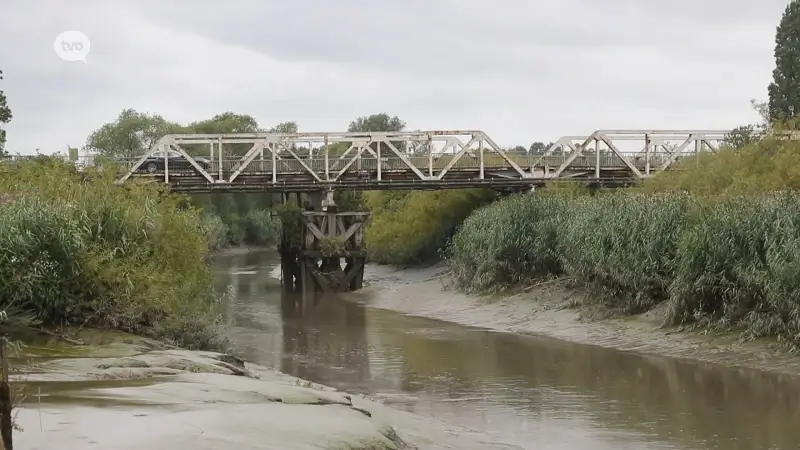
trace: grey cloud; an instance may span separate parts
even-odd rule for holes
[[[414,128],[483,128],[500,143],[509,145],[584,133],[602,127],[730,127],[755,119],[747,100],[765,96],[772,66],[773,33],[785,5],[785,0],[729,1],[554,0],[509,0],[500,7],[475,0],[412,0],[396,3],[343,0],[278,1],[142,0],[135,2],[88,0],[79,2],[5,0],[0,21],[0,41],[14,43],[0,47],[0,66],[7,74],[0,87],[6,91],[16,116],[9,128],[10,145],[22,150],[82,142],[87,134],[128,106],[157,113],[178,121],[196,120],[226,110],[253,114],[265,125],[296,119],[304,130],[342,129],[355,116],[384,111],[401,116]],[[65,29],[81,29],[93,39],[88,65],[61,62],[52,54],[53,37]]]
[[[741,48],[727,53],[724,43],[733,27],[742,24],[774,26],[783,1],[751,2],[691,1],[651,2],[612,0],[600,3],[587,1],[535,2],[520,0],[505,2],[502,8],[479,0],[435,1],[420,0],[398,3],[393,8],[384,3],[351,0],[333,3],[322,0],[290,2],[243,0],[236,9],[221,8],[220,3],[187,0],[168,2],[149,1],[136,4],[151,19],[164,25],[205,35],[229,44],[247,46],[289,61],[315,60],[414,71],[414,66],[424,63],[428,71],[453,72],[460,62],[471,59],[485,61],[476,73],[498,66],[509,72],[527,72],[541,62],[536,59],[548,49],[589,53],[612,47],[668,47],[683,44],[698,47],[705,59],[723,56],[741,56]]]

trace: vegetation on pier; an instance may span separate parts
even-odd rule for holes
[[[45,157],[32,161],[3,165],[0,169],[0,283],[0,302],[9,319],[1,324],[6,334],[15,331],[9,327],[38,324],[58,326],[69,325],[117,328],[165,340],[189,348],[215,348],[224,344],[217,332],[221,317],[217,308],[219,297],[214,291],[212,276],[207,266],[209,232],[198,209],[188,206],[182,197],[165,194],[162,186],[131,183],[121,187],[113,183],[113,171],[91,169],[79,174],[73,166]]]

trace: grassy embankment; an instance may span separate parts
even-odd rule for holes
[[[554,277],[566,277],[585,287],[591,298],[604,300],[609,306],[630,313],[640,312],[667,301],[666,324],[689,324],[715,329],[742,329],[746,337],[774,336],[795,350],[800,342],[800,263],[800,199],[793,190],[800,187],[800,142],[768,138],[739,150],[727,149],[686,159],[672,171],[660,175],[634,190],[594,195],[565,195],[557,191],[544,194],[515,196],[481,208],[466,219],[453,238],[448,257],[456,286],[467,293],[489,293]]]
[[[13,334],[28,325],[62,326],[67,325],[116,328],[167,341],[188,348],[218,349],[225,344],[218,331],[221,318],[218,307],[220,296],[214,292],[212,275],[206,261],[210,253],[209,239],[214,232],[203,219],[202,211],[188,206],[185,198],[166,194],[160,186],[132,182],[122,186],[113,185],[113,171],[91,169],[81,174],[66,164],[43,158],[38,160],[0,166],[0,297],[0,306],[9,318],[0,324],[3,334]]]

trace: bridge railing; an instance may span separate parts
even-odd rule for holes
[[[275,166],[277,175],[308,175],[308,169],[319,174],[325,174],[326,164],[329,177],[333,177],[345,168],[345,173],[368,172],[377,173],[379,166],[383,173],[406,171],[410,170],[407,162],[422,172],[427,174],[432,167],[434,175],[440,172],[449,165],[449,170],[454,172],[461,171],[475,172],[480,170],[481,163],[479,155],[464,155],[460,157],[450,154],[441,154],[432,156],[410,156],[405,160],[392,156],[380,158],[380,165],[377,157],[362,156],[353,160],[318,157],[278,160],[274,162],[268,157],[255,159],[245,166],[241,166],[241,158],[227,158],[210,161],[205,168],[207,173],[217,175],[221,173],[224,180],[237,170],[241,170],[240,175],[256,174],[263,175],[271,175]],[[564,164],[569,158],[569,153],[560,152],[556,154],[530,153],[523,154],[507,153],[507,157],[526,172],[531,173],[552,171]],[[592,170],[598,166],[605,170],[621,170],[627,167],[625,161],[619,156],[613,153],[603,152],[597,157],[589,150],[571,161],[569,167],[573,170]],[[105,168],[112,164],[118,175],[122,176],[129,173],[139,158],[118,158],[111,160],[80,157],[73,163],[80,169],[95,165],[103,160]],[[647,160],[654,169],[668,160],[670,154],[666,152],[656,152],[645,155],[629,152],[622,155],[635,163],[637,168],[644,171]],[[503,158],[496,155],[483,155],[483,169],[490,171],[514,171],[513,166]],[[189,164],[176,165],[170,162],[168,169],[172,175],[197,176],[197,171]],[[148,171],[147,164],[138,166],[137,172],[144,175],[163,176],[165,171],[161,166],[154,171]],[[4,158],[3,163],[13,163],[33,159],[37,157],[24,155]]]
[[[320,158],[302,158],[297,160],[291,159],[277,161],[274,165],[279,174],[301,174],[307,172],[307,167],[318,173],[324,173],[327,161],[329,172],[337,172],[343,169],[349,161]],[[550,169],[559,167],[569,158],[569,154],[543,155],[534,153],[525,155],[508,155],[518,166],[528,169]],[[219,172],[228,175],[234,172],[240,165],[240,159],[227,158],[220,161],[211,161],[208,165],[207,172],[214,174]],[[242,169],[242,174],[272,174],[274,162],[269,159],[256,159]],[[360,157],[347,168],[347,172],[378,171],[378,158],[370,157]],[[627,166],[622,158],[614,154],[600,153],[599,164],[602,169],[625,169]],[[382,172],[399,171],[406,171],[410,169],[404,160],[394,157],[383,157],[380,164]],[[587,154],[571,160],[571,167],[578,169],[594,169],[598,161],[594,154]],[[480,162],[477,158],[461,157],[453,163],[450,170],[479,170]],[[511,164],[501,158],[484,158],[484,169],[512,169]],[[114,160],[117,164],[117,169],[120,174],[127,173],[139,158],[119,158]],[[649,154],[649,162],[654,169],[665,162],[671,156],[667,151]],[[624,153],[623,156],[633,161],[635,166],[641,170],[645,169],[648,158],[637,153]],[[454,159],[452,155],[442,155],[433,159],[433,169],[437,171],[443,169]],[[429,157],[408,157],[407,160],[418,169],[424,171],[429,169]],[[169,171],[175,173],[197,172],[190,166],[174,167],[170,164]],[[162,175],[165,170],[159,169],[154,174]],[[146,167],[141,167],[140,171],[147,174]]]

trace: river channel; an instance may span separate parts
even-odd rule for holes
[[[492,331],[407,315],[346,300],[328,300],[306,318],[289,317],[281,313],[280,282],[275,277],[276,253],[268,251],[218,257],[215,267],[219,287],[231,286],[233,299],[228,314],[236,320],[229,333],[236,351],[242,358],[302,378],[380,400],[393,407],[486,433],[500,441],[527,449],[660,449],[690,450],[800,449],[800,378],[643,355],[545,338]],[[381,296],[381,275],[370,273],[373,283],[365,296]],[[425,301],[448,302],[448,292],[431,291]]]

